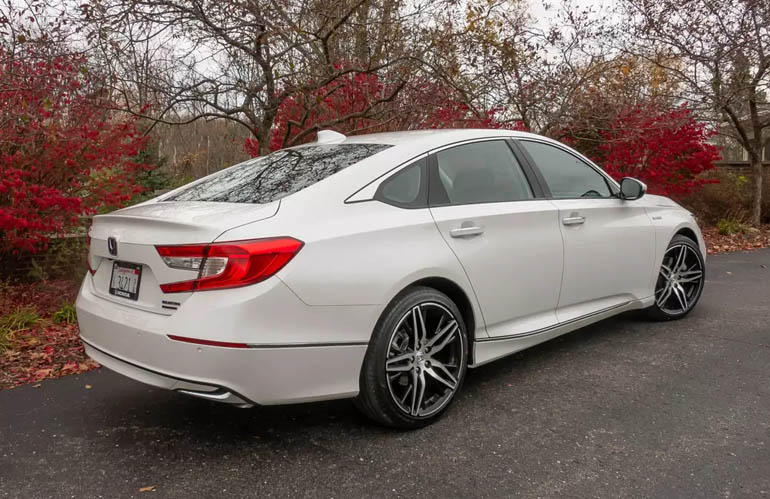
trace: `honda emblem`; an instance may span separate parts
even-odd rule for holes
[[[109,253],[113,256],[117,256],[118,252],[118,246],[116,238],[112,237],[108,237],[107,241],[107,245]]]

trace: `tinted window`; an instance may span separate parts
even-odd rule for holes
[[[410,207],[417,207],[425,205],[422,185],[423,186],[425,171],[426,159],[422,159],[405,168],[387,180],[381,185],[379,193],[377,197],[386,202],[401,206]]]
[[[464,204],[521,200],[534,198],[530,186],[509,146],[503,141],[483,141],[459,146],[441,151],[436,154],[440,182],[446,192],[449,202],[453,204]]]
[[[168,197],[163,201],[208,201],[246,203],[269,203],[301,190],[345,168],[389,147],[381,144],[337,144],[333,145],[316,145],[278,151],[263,157],[259,157],[223,171],[212,177]]]
[[[604,177],[593,168],[575,156],[559,148],[544,143],[528,141],[521,141],[521,144],[532,157],[543,176],[554,198],[577,198],[584,197],[605,198],[611,196],[611,191]]]

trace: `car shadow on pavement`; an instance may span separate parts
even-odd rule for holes
[[[535,363],[552,363],[557,367],[563,355],[587,349],[594,348],[600,343],[610,340],[616,335],[625,334],[627,329],[636,329],[633,325],[650,322],[640,311],[631,311],[598,322],[526,349],[503,358],[470,370],[465,385],[465,391],[477,389],[481,384],[514,372],[525,376]]]
[[[132,382],[128,388],[101,398],[99,410],[93,414],[102,421],[91,421],[99,427],[129,428],[134,431],[114,432],[115,444],[121,446],[120,438],[134,439],[143,435],[150,438],[172,434],[177,439],[193,441],[201,444],[236,445],[257,441],[274,444],[284,449],[310,435],[334,434],[338,438],[354,437],[358,435],[384,435],[402,433],[372,423],[358,413],[350,400],[340,400],[281,406],[265,406],[243,409],[148,387]],[[462,420],[473,417],[474,400],[494,398],[501,387],[536,374],[537,368],[558,368],[564,357],[586,349],[591,349],[630,329],[635,330],[638,322],[643,321],[636,314],[630,313],[603,321],[489,364],[470,370],[462,391],[446,416],[433,427],[440,427],[458,419]],[[655,334],[646,328],[647,334]]]

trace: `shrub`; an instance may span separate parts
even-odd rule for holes
[[[32,258],[30,262],[31,266],[26,276],[27,279],[34,282],[43,282],[49,279],[49,276],[44,267],[39,263],[37,259]]]
[[[5,350],[8,346],[9,341],[15,333],[22,331],[31,327],[41,320],[37,312],[33,307],[24,306],[16,308],[11,314],[0,317],[0,350]]]
[[[75,324],[77,321],[76,307],[72,304],[64,304],[59,310],[54,313],[52,317],[53,321],[59,324]]]
[[[90,70],[86,59],[79,55],[50,55],[34,45],[21,47],[13,53],[0,48],[0,175],[0,251],[35,251],[45,246],[52,235],[64,233],[80,223],[79,216],[96,212],[101,205],[123,205],[142,188],[135,182],[135,173],[150,167],[132,160],[147,142],[137,127],[137,119],[118,116],[106,110],[110,105],[98,79]]]
[[[647,183],[651,193],[680,197],[685,196],[707,184],[715,181],[701,174],[714,168],[712,163],[719,158],[718,148],[706,142],[712,134],[706,128],[704,124],[697,121],[691,111],[686,107],[670,110],[639,106],[622,113],[611,123],[609,130],[602,132],[602,139],[596,158],[608,173],[617,179],[626,176],[632,176]]]
[[[746,221],[750,219],[752,204],[752,178],[747,174],[733,172],[725,169],[718,168],[704,174],[704,178],[717,183],[710,183],[706,185],[696,193],[692,194],[681,200],[684,205],[696,214],[701,221],[709,225],[717,224],[721,220],[729,220]],[[762,213],[765,220],[770,218],[770,200],[766,199],[762,207]],[[765,193],[770,193],[770,170],[766,169],[763,189]]]
[[[717,229],[720,235],[728,235],[738,233],[745,234],[748,230],[748,226],[740,221],[732,219],[720,219],[717,224]]]

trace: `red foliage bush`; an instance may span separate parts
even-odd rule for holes
[[[685,196],[704,184],[712,182],[699,174],[714,168],[713,162],[720,157],[718,149],[706,141],[712,135],[703,124],[697,121],[688,108],[684,107],[672,110],[657,110],[653,108],[636,107],[617,116],[608,130],[602,132],[602,140],[598,148],[598,161],[608,173],[617,179],[627,176],[632,176],[647,183],[651,193],[680,197]]]
[[[136,119],[118,118],[105,110],[106,104],[87,69],[87,62],[82,56],[48,56],[31,49],[13,54],[0,50],[0,251],[34,251],[45,245],[51,235],[64,232],[77,223],[80,215],[93,213],[103,205],[117,206],[127,201],[141,189],[134,182],[133,173],[148,166],[131,160],[146,144],[137,127]]]

